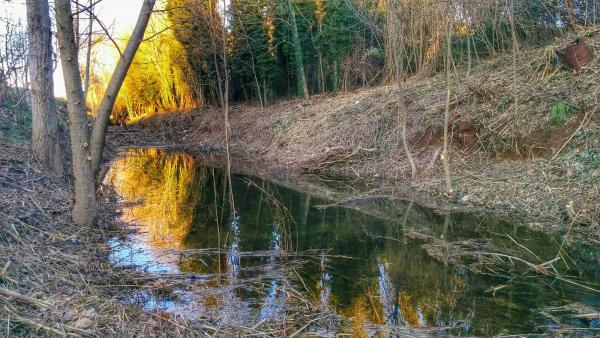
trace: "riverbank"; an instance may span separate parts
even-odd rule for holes
[[[0,140],[0,331],[12,337],[46,337],[50,336],[97,337],[181,337],[214,336],[241,337],[251,335],[271,336],[275,337],[305,331],[309,322],[314,326],[323,321],[328,323],[340,320],[333,314],[325,315],[311,304],[298,299],[298,310],[289,314],[289,320],[283,323],[266,320],[260,323],[224,323],[216,315],[191,321],[187,317],[158,310],[145,310],[142,305],[132,301],[131,295],[144,290],[167,293],[189,281],[185,276],[158,278],[151,273],[115,266],[109,259],[109,240],[123,238],[139,230],[120,219],[122,206],[110,186],[103,185],[98,192],[100,209],[97,226],[91,228],[79,227],[70,220],[72,197],[70,176],[63,181],[48,176],[35,161],[28,145]]]
[[[451,166],[455,196],[445,196],[440,156],[446,89],[444,76],[407,79],[408,137],[418,169],[416,178],[412,178],[399,137],[397,99],[394,87],[384,86],[339,95],[315,96],[310,99],[279,102],[263,109],[255,105],[237,105],[232,107],[230,115],[232,151],[237,158],[258,163],[265,172],[294,174],[313,173],[344,176],[349,179],[374,183],[374,189],[363,194],[414,200],[431,208],[452,209],[482,208],[523,216],[531,227],[552,231],[574,228],[585,238],[597,243],[600,223],[600,143],[600,89],[595,80],[600,69],[598,60],[578,72],[562,69],[553,56],[553,51],[568,41],[568,36],[552,45],[534,49],[523,49],[519,59],[516,83],[512,76],[512,56],[505,55],[480,63],[472,71],[468,80],[461,80],[452,84]],[[147,144],[171,146],[189,151],[224,148],[223,121],[221,109],[205,109],[196,111],[157,115],[137,122],[127,130],[113,129],[113,147],[123,147],[145,139]],[[600,37],[596,29],[582,34],[593,49],[600,49]]]
[[[101,193],[101,209],[98,228],[80,228],[70,221],[70,209],[72,201],[71,184],[54,179],[38,169],[28,146],[2,142],[0,156],[0,266],[0,331],[16,337],[55,336],[144,336],[158,331],[177,332],[181,325],[145,312],[135,305],[122,303],[118,298],[123,293],[125,284],[134,287],[141,282],[128,271],[112,269],[107,259],[107,249],[105,244],[108,238],[124,234],[128,230],[116,221],[116,211],[114,202],[107,198],[111,194]]]

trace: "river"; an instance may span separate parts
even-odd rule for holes
[[[120,196],[124,219],[134,230],[130,235],[110,239],[110,260],[116,267],[135,269],[141,273],[166,280],[176,278],[178,286],[167,288],[150,287],[133,290],[123,301],[136,303],[148,310],[165,312],[190,319],[213,318],[214,322],[240,325],[283,320],[298,307],[307,306],[341,317],[326,327],[306,326],[306,331],[319,335],[350,334],[358,336],[395,335],[459,335],[478,336],[563,333],[569,335],[591,336],[600,333],[599,253],[597,248],[582,247],[563,241],[564,233],[549,234],[532,229],[523,222],[489,213],[443,212],[421,207],[414,203],[383,198],[358,199],[340,204],[318,195],[300,191],[252,176],[233,173],[230,181],[233,194],[228,193],[229,182],[221,169],[208,166],[197,156],[152,149],[128,150],[114,162],[107,179]]]

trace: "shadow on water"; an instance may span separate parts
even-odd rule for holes
[[[350,332],[358,336],[371,336],[379,332],[403,332],[402,328],[435,329],[429,333],[483,336],[554,332],[560,329],[583,335],[597,333],[600,327],[597,313],[600,307],[598,249],[567,246],[561,252],[562,237],[533,231],[522,225],[485,214],[439,213],[411,203],[380,198],[354,201],[341,205],[249,176],[233,175],[232,180],[237,216],[231,217],[223,172],[219,169],[203,166],[194,158],[183,154],[139,149],[129,151],[114,163],[108,179],[122,199],[125,220],[139,226],[139,230],[126,238],[113,238],[109,244],[112,249],[110,257],[114,265],[146,271],[150,276],[178,278],[180,282],[159,292],[150,287],[136,293],[129,299],[150,311],[164,311],[185,316],[190,319],[216,317],[223,322],[240,324],[283,319],[305,300],[349,319],[334,327],[326,328],[327,332]]]

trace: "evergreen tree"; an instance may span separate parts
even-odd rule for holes
[[[272,96],[272,90],[275,67],[275,57],[271,51],[268,33],[268,19],[266,15],[268,8],[264,1],[244,0],[236,0],[231,3],[232,8],[231,33],[233,41],[232,55],[230,59],[232,70],[232,85],[233,98],[242,97],[246,99],[257,99],[263,106]]]

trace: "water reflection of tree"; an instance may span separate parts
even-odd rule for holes
[[[305,244],[318,242],[322,247],[328,247],[334,254],[352,257],[354,259],[334,258],[319,259],[319,264],[305,267],[302,275],[309,284],[316,286],[314,294],[322,300],[323,292],[327,293],[327,305],[350,318],[355,319],[351,328],[355,336],[368,335],[374,332],[369,328],[372,324],[414,328],[439,326],[440,320],[447,323],[456,322],[468,317],[470,300],[465,292],[465,276],[455,269],[446,267],[439,262],[431,259],[417,244],[406,241],[403,220],[410,219],[427,220],[414,214],[399,217],[399,221],[383,220],[342,208],[328,208],[321,210],[312,208],[309,213],[306,228],[300,227],[300,250],[306,249]],[[415,207],[409,204],[403,210],[411,213],[416,211]],[[326,284],[322,281],[326,275]]]
[[[159,246],[180,247],[182,241],[188,233],[193,222],[196,208],[205,185],[206,175],[205,171],[198,171],[193,158],[179,153],[167,153],[153,149],[139,149],[128,151],[127,155],[118,160],[113,166],[110,179],[117,192],[123,199],[126,206],[125,210],[126,218],[132,219],[147,226],[146,230],[154,244]]]

